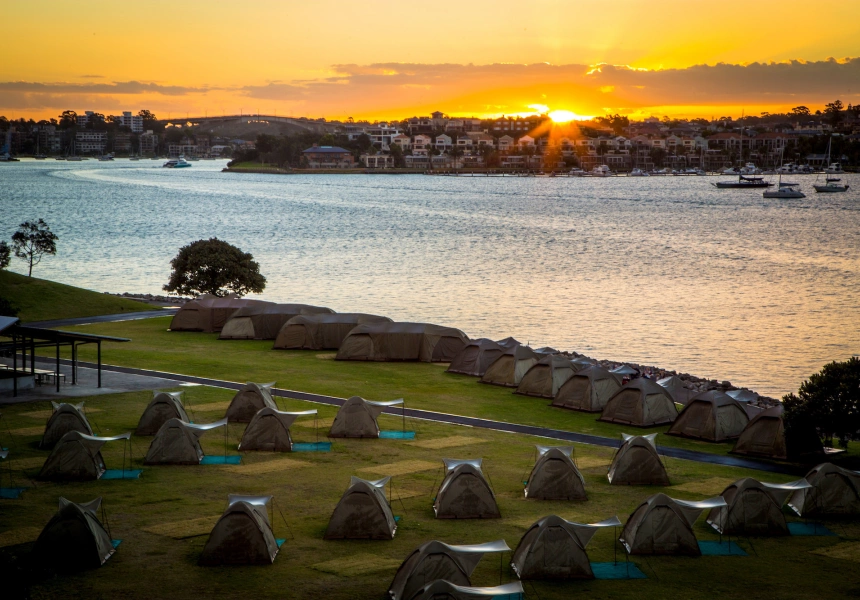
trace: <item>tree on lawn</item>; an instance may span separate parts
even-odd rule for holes
[[[206,293],[221,297],[231,293],[243,296],[249,293],[260,293],[265,289],[266,279],[259,271],[259,264],[253,260],[253,256],[226,242],[215,238],[207,240],[199,240],[181,248],[175,258],[171,261],[172,271],[167,285],[163,287],[164,291],[181,295],[197,295]]]
[[[50,229],[47,223],[41,218],[36,221],[27,221],[21,224],[12,237],[12,247],[16,257],[28,262],[28,276],[32,275],[33,267],[39,264],[44,255],[56,255],[56,242],[58,238]]]
[[[0,270],[6,269],[9,265],[11,261],[11,248],[6,241],[0,241]]]

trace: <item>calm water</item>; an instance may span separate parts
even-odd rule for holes
[[[264,299],[325,305],[339,311],[378,312],[399,320],[423,320],[460,327],[472,336],[505,337],[582,352],[595,357],[642,362],[732,381],[774,395],[789,392],[824,363],[860,352],[860,176],[844,176],[853,186],[847,194],[816,195],[811,188],[814,177],[797,177],[809,197],[804,200],[763,200],[760,191],[715,190],[706,177],[580,179],[560,178],[465,178],[413,176],[282,176],[221,174],[222,162],[199,162],[187,170],[160,169],[161,162],[120,160],[110,163],[24,162],[0,165],[0,237],[8,240],[19,221],[43,216],[60,238],[58,254],[37,267],[35,275],[101,291],[158,293],[169,275],[169,262],[182,244],[214,235],[253,253],[269,281]]]

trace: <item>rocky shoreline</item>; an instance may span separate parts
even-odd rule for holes
[[[157,306],[170,307],[178,307],[188,301],[194,298],[186,297],[169,296],[149,294],[137,294],[125,292],[123,293],[113,293],[105,292],[105,294],[145,303]]]

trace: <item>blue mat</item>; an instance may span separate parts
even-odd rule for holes
[[[292,443],[292,452],[329,452],[331,449],[331,442],[318,442],[316,443]]]
[[[788,528],[791,535],[796,536],[836,536],[838,535],[821,524],[798,522],[788,522]]]
[[[222,465],[226,464],[235,465],[240,464],[241,456],[237,455],[208,455],[203,457],[200,463],[202,465]]]
[[[12,488],[0,488],[0,499],[16,499],[20,497],[23,492],[26,488],[21,488],[16,487]]]
[[[275,540],[279,549],[285,542],[287,540],[284,538],[279,538]]]
[[[138,479],[142,473],[142,469],[130,470],[126,470],[108,469],[102,474],[101,479],[104,480],[127,479]]]
[[[734,542],[726,541],[699,541],[698,544],[702,555],[709,556],[748,556],[748,554]]]
[[[632,562],[620,561],[616,562],[590,563],[593,572],[596,579],[610,580],[633,579],[647,579],[646,575]]]
[[[403,518],[400,516],[394,516],[394,520],[399,523],[399,521]]]
[[[385,439],[403,439],[410,440],[415,439],[415,431],[393,431],[381,430],[378,438]]]
[[[122,540],[120,539],[113,539],[115,540],[111,540],[111,543],[114,549],[115,549],[121,544]]]

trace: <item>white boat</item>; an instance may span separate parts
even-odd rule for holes
[[[851,187],[847,184],[842,184],[840,178],[827,178],[825,185],[815,184],[813,186],[816,192],[823,193],[832,193],[845,192]]]
[[[781,174],[777,189],[772,191],[768,190],[763,192],[763,198],[788,199],[799,199],[807,197],[797,188],[799,184],[791,183],[781,183]]]
[[[595,166],[589,174],[591,176],[602,177],[606,177],[614,175],[614,174],[607,165],[601,165],[599,166]]]
[[[69,156],[64,160],[69,161],[79,162],[83,160],[83,158],[79,156]]]
[[[671,169],[667,168],[663,168],[663,169],[653,171],[653,175],[669,175],[672,173]]]
[[[824,170],[826,174],[840,174],[845,173],[840,163],[830,163]]]
[[[740,168],[739,173],[743,175],[754,175],[761,174],[762,171],[753,163],[749,162],[744,165],[744,166]]]
[[[641,177],[650,176],[650,174],[638,168],[634,168],[628,175],[628,176],[633,177]]]
[[[570,176],[574,176],[579,177],[586,175],[586,172],[580,168],[572,168],[569,173]]]
[[[793,174],[798,172],[798,168],[796,164],[792,163],[787,163],[777,168],[776,172],[779,174]]]
[[[165,168],[183,168],[189,167],[193,166],[182,157],[176,158],[170,159],[162,165]]]

